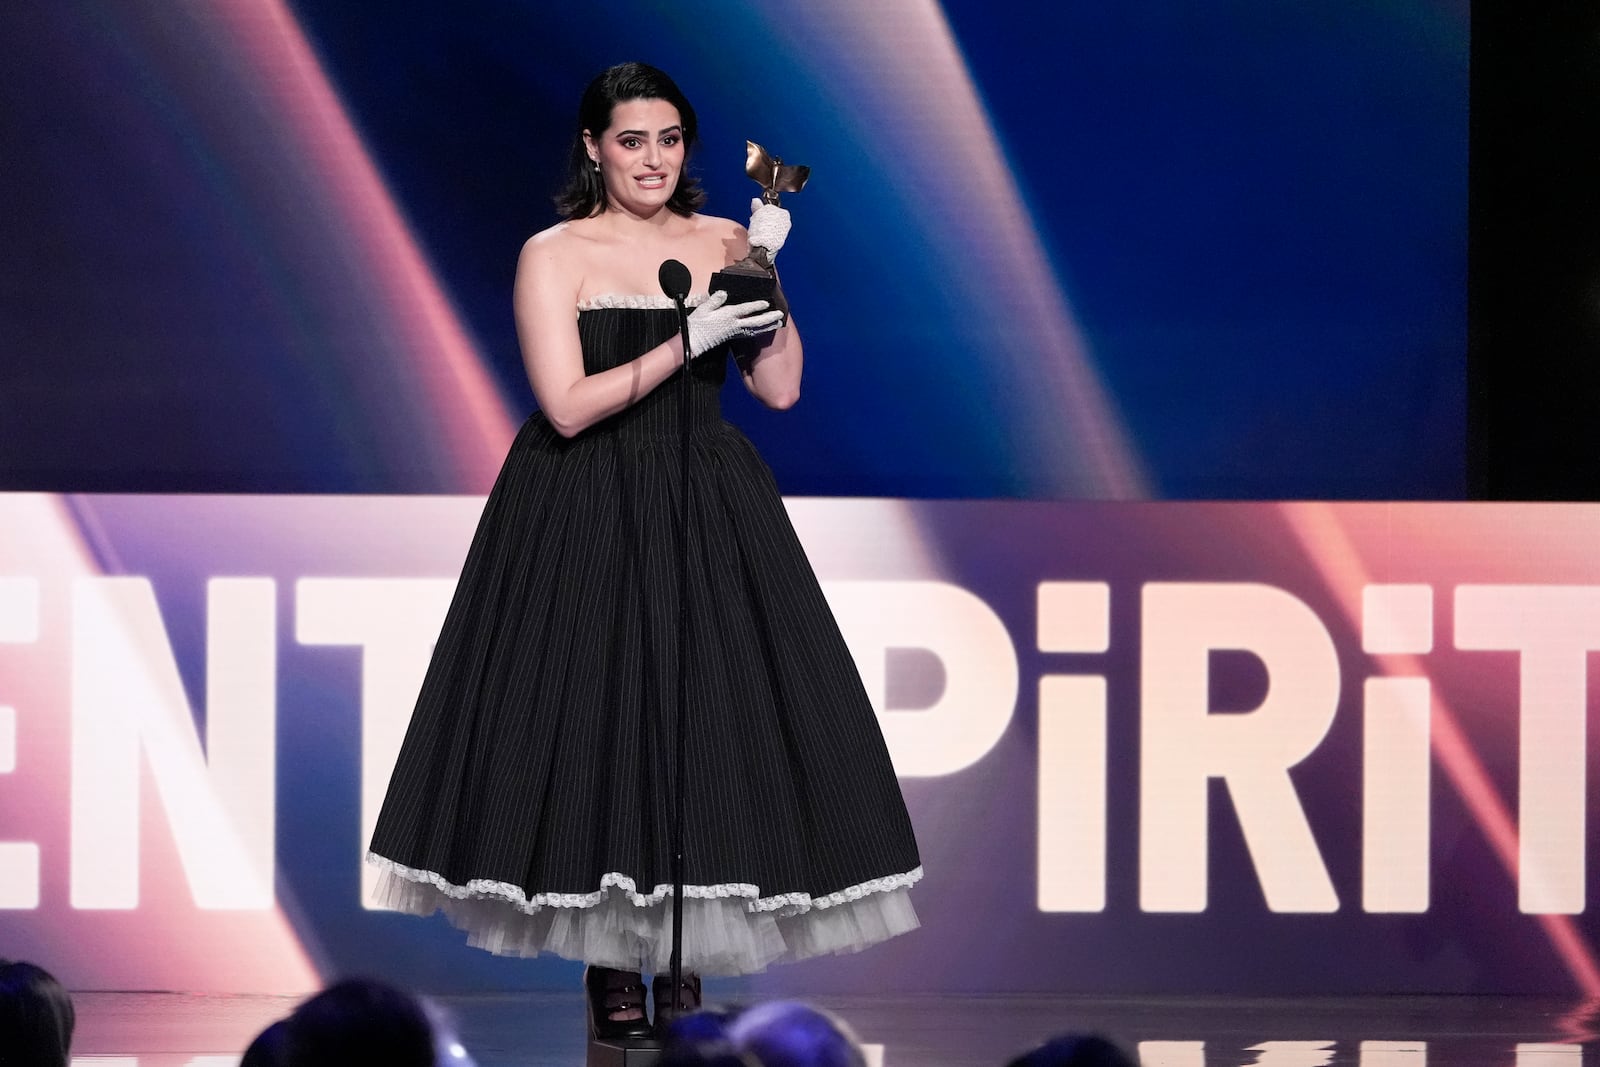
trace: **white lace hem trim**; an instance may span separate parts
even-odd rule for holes
[[[636,906],[633,899],[650,900],[651,895],[625,893],[619,884],[604,891],[595,906],[540,906],[518,892],[513,900],[504,895],[469,895],[468,886],[452,886],[440,879],[408,880],[392,862],[380,872],[374,900],[392,910],[424,917],[439,912],[467,934],[468,945],[502,956],[526,958],[549,954],[599,965],[662,974],[671,966],[672,947],[681,940],[674,936],[670,892],[654,903]],[[773,963],[854,952],[916,929],[920,925],[906,887],[873,893],[826,908],[798,904],[757,911],[751,899],[736,895],[695,897],[684,901],[682,937],[683,965],[699,973],[730,975],[758,973]],[[865,883],[859,888],[912,878],[917,873]],[[698,892],[731,891],[736,887],[695,887]],[[590,894],[568,894],[569,899],[585,900]]]
[[[599,889],[591,893],[540,893],[529,897],[519,885],[486,879],[474,879],[461,886],[434,872],[407,867],[368,851],[365,861],[408,881],[425,884],[454,899],[495,898],[530,914],[546,907],[588,909],[600,904],[612,889],[619,889],[637,907],[656,905],[672,895],[672,884],[657,885],[649,894],[639,893],[634,880],[620,873],[604,874]],[[744,898],[748,909],[755,912],[779,911],[793,915],[815,908],[826,909],[862,899],[874,894],[910,888],[924,877],[921,865],[910,871],[874,879],[817,898],[802,892],[761,897],[759,887],[746,883],[684,886],[685,899]]]
[[[577,311],[621,308],[662,310],[671,309],[676,305],[667,295],[629,294],[606,293],[580,301],[577,305]],[[687,296],[686,305],[695,306],[707,299],[709,293],[698,293]]]

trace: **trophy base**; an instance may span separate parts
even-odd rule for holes
[[[739,263],[712,274],[710,285],[710,292],[724,291],[728,293],[727,304],[736,304],[759,300],[771,300],[776,284],[775,276],[753,264]]]

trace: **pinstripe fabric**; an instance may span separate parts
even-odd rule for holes
[[[471,899],[473,908],[445,909],[464,926],[482,925],[484,905],[517,912],[638,908],[629,937],[650,941],[669,883],[678,625],[680,373],[632,407],[568,441],[536,413],[522,428],[487,501],[410,724],[371,845],[373,856],[398,879],[443,895],[398,893],[400,904],[418,911]],[[701,357],[691,374],[690,647],[685,854],[687,898],[737,899],[743,912],[794,919],[903,889],[921,875],[912,829],[873,712],[766,466],[745,437],[721,418],[718,400],[728,361]],[[589,373],[625,362],[676,332],[673,310],[610,307],[582,311],[578,324]],[[792,932],[788,948],[768,945],[767,958],[805,954]],[[572,950],[554,944],[522,942],[504,951]],[[844,939],[861,942],[909,928],[904,920],[877,934]]]

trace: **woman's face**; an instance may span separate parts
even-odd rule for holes
[[[676,188],[685,157],[680,115],[671,103],[658,99],[638,99],[618,102],[612,110],[610,127],[597,135],[585,130],[585,142],[591,159],[599,163],[610,209],[619,209],[641,217],[649,217],[664,207]]]

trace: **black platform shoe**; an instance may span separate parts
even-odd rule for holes
[[[678,1017],[700,1011],[702,1007],[702,992],[701,979],[697,974],[689,973],[682,976],[676,997],[672,996],[672,984],[670,975],[656,975],[652,982],[652,994],[655,1019],[655,1032],[658,1038],[664,1038],[673,1021]]]
[[[646,1015],[645,987],[639,974],[610,968],[590,965],[585,971],[584,980],[589,1006],[589,1021],[591,1037],[597,1040],[624,1040],[649,1037],[653,1031]],[[638,1018],[618,1018],[636,1011]]]

